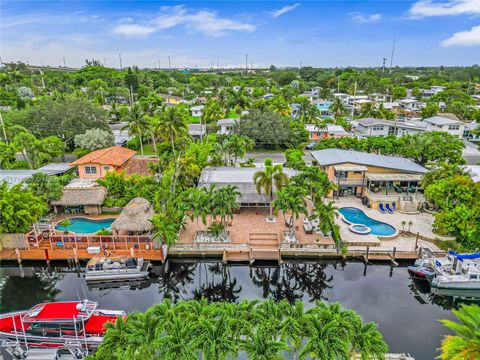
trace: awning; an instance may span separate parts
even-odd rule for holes
[[[423,176],[420,174],[399,174],[379,173],[370,173],[366,175],[366,179],[370,181],[421,181]]]
[[[368,169],[366,166],[356,165],[337,165],[333,167],[337,171],[357,171],[359,172],[368,171]]]

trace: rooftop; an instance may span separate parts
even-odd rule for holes
[[[78,159],[70,164],[70,165],[74,166],[93,163],[98,164],[102,164],[116,166],[121,166],[128,160],[136,154],[136,151],[122,147],[118,146],[113,146],[111,147],[94,151]]]
[[[423,121],[433,124],[443,126],[443,125],[458,124],[463,123],[460,121],[449,117],[441,116],[435,116],[424,119]]]
[[[327,128],[325,129],[320,129],[314,124],[305,124],[305,129],[310,132],[326,132],[330,134],[338,134],[349,135],[349,134],[342,126],[333,124],[327,124]]]
[[[236,124],[239,120],[238,118],[227,118],[225,119],[221,119],[217,121],[217,125],[219,126],[224,125],[232,125]]]
[[[409,159],[393,156],[388,156],[368,153],[351,150],[335,149],[325,149],[323,150],[311,151],[311,154],[320,166],[327,166],[347,163],[378,167],[397,170],[414,173],[424,173],[428,170]]]

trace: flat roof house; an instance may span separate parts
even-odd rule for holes
[[[216,167],[210,167],[210,166],[203,169],[199,182],[198,187],[209,186],[215,183],[217,187],[232,185],[237,187],[241,195],[239,196],[238,201],[241,207],[268,207],[270,203],[269,197],[263,194],[258,194],[255,184],[253,182],[253,177],[256,172],[264,169],[263,167],[247,168],[222,166]],[[290,177],[296,175],[297,171],[285,168],[282,170]]]
[[[422,132],[429,131],[429,124],[424,122],[413,120],[399,121],[371,118],[364,118],[356,120],[357,125],[353,134],[359,137],[377,136],[384,137],[390,135],[395,135],[399,136],[415,134]]]
[[[310,140],[315,142],[321,140],[319,139],[324,139],[332,137],[335,138],[349,136],[351,136],[351,134],[345,130],[342,126],[333,124],[327,124],[326,129],[320,129],[314,124],[305,124],[305,129],[310,133],[309,138]]]
[[[200,117],[204,114],[203,113],[204,105],[196,105],[198,106],[193,106],[190,108],[191,114],[191,116]]]
[[[364,198],[364,202],[375,209],[379,203],[387,202],[395,203],[400,210],[406,212],[415,212],[424,201],[423,195],[418,192],[420,180],[428,170],[409,159],[399,157],[374,154],[350,150],[334,149],[324,149],[310,152],[319,167],[326,172],[329,178],[338,187],[332,195],[337,197],[350,195],[354,195]]]
[[[224,135],[230,135],[234,128],[238,123],[240,119],[236,118],[227,118],[225,119],[221,119],[217,121],[217,125],[218,129],[217,134]]]

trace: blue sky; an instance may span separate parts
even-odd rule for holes
[[[170,55],[172,66],[179,67],[189,66],[208,67],[212,62],[230,66],[244,65],[246,52],[254,66],[297,66],[301,63],[305,66],[380,66],[384,56],[389,64],[393,40],[397,40],[393,65],[470,65],[480,63],[480,0],[352,1],[222,1],[210,2],[194,1],[162,2],[144,1],[12,1],[2,0],[1,4],[0,23],[0,52],[3,61],[27,61],[34,64],[60,65],[64,56],[68,66],[82,66],[86,58],[105,59],[107,66],[119,66],[118,54],[122,53],[123,66],[136,65],[143,67],[166,66]]]

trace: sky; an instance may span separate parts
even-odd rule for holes
[[[249,66],[257,67],[278,66],[312,66],[316,67],[381,66],[384,57],[390,65],[393,44],[395,40],[394,66],[472,65],[480,63],[480,0],[424,0],[344,1],[340,0],[320,1],[184,1],[173,2],[169,1],[15,1],[1,0],[0,5],[0,55],[3,62],[22,61],[34,64],[63,65],[63,57],[67,66],[78,67],[85,64],[85,59],[97,59],[111,67],[119,67],[119,53],[123,66],[156,67],[168,68],[168,56],[172,67],[211,67],[244,66],[247,53]]]

